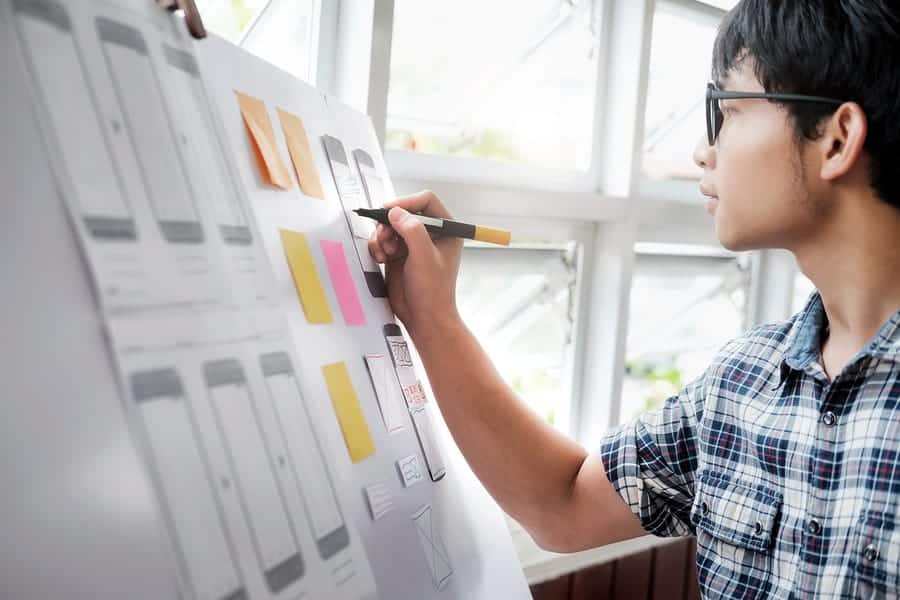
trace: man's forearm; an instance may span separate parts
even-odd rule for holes
[[[502,507],[531,531],[553,526],[552,515],[559,515],[571,498],[576,478],[586,457],[585,451],[532,412],[503,381],[475,338],[462,322],[455,321],[413,332],[413,338],[448,426],[457,444],[475,473]]]

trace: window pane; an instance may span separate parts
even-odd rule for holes
[[[738,4],[739,0],[699,0],[705,4],[725,10],[729,10],[733,8]]]
[[[792,309],[793,313],[797,313],[804,308],[809,297],[815,289],[814,284],[804,275],[798,272],[795,278],[794,291],[792,305]]]
[[[637,254],[630,304],[630,317],[626,356],[626,374],[624,382],[620,421],[625,422],[643,412],[657,407],[704,371],[723,344],[741,334],[745,328],[750,279],[749,270],[734,258]]]
[[[483,346],[508,384],[535,410],[552,424],[556,421],[563,402],[569,402],[570,372],[567,356],[574,332],[574,298],[577,273],[575,242],[564,244],[537,244],[526,247],[497,248],[467,245],[464,250],[458,285],[458,302],[461,315]]]
[[[571,3],[558,0],[458,0],[454,2],[423,2],[419,0],[396,0],[395,7],[388,106],[386,147],[429,153],[523,162],[552,168],[587,170],[590,161],[598,51],[592,23],[596,2]]]
[[[315,51],[313,46],[314,0],[203,0],[197,2],[207,28],[261,58],[303,80],[310,81]]]
[[[197,7],[201,14],[206,28],[220,36],[234,43],[238,43],[245,32],[252,24],[261,11],[265,8],[269,0],[196,0]]]
[[[706,134],[704,104],[706,85],[710,78],[712,53],[717,24],[709,15],[694,13],[682,7],[658,1],[654,14],[647,102],[645,117],[645,132],[643,162],[643,174],[655,179],[698,179],[702,171],[693,163],[692,154],[698,139]]]

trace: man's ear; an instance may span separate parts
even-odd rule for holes
[[[852,170],[858,162],[867,137],[867,122],[866,115],[858,104],[853,102],[847,102],[840,106],[834,114],[823,124],[822,135],[815,143],[822,150],[820,175],[824,180],[833,181],[844,176]]]

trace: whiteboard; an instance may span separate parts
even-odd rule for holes
[[[431,598],[524,598],[530,596],[501,513],[462,459],[431,401],[429,407],[447,475],[405,487],[396,461],[415,455],[425,464],[411,417],[399,433],[386,431],[362,355],[387,352],[382,326],[394,321],[386,300],[369,295],[320,138],[327,134],[370,155],[389,195],[393,191],[369,118],[220,39],[189,40],[181,24],[143,0],[64,3],[73,42],[40,28],[24,31],[20,17],[25,4],[47,11],[47,1],[1,0],[0,5],[0,69],[5,87],[0,119],[0,179],[4,189],[0,233],[4,310],[0,312],[0,368],[5,414],[0,433],[6,488],[2,501],[0,596],[14,598],[273,598],[328,597]],[[281,191],[261,182],[234,93],[235,89],[265,101],[283,161],[292,169],[275,108],[291,111],[304,121],[325,199],[305,197],[298,187]],[[367,325],[345,326],[321,254],[315,257],[335,319],[330,325],[310,325],[301,309],[279,237],[280,228],[304,232],[314,250],[322,239],[342,242]],[[190,128],[185,96],[176,94],[178,71],[167,71],[165,45],[194,58],[211,111],[212,142],[222,144],[221,163],[204,162],[188,148],[165,156],[157,148],[179,142],[182,124]],[[322,377],[322,365],[345,362],[377,451],[357,463],[351,462]],[[373,486],[390,497],[391,510],[375,521],[363,489]],[[349,568],[357,572],[358,587],[333,588]],[[429,536],[421,532],[438,531],[443,552],[427,554]],[[35,39],[53,51],[48,59],[28,54]],[[62,113],[48,106],[47,90],[66,99]],[[317,493],[293,489],[308,479],[318,479]],[[312,431],[323,460],[315,460],[316,445],[296,443]],[[227,170],[228,188],[208,173]],[[296,387],[303,405],[282,399]],[[54,77],[36,75],[36,60]],[[146,105],[162,97],[159,114]],[[249,270],[228,270],[232,264],[253,265]],[[209,535],[200,549],[188,542]],[[377,595],[366,595],[368,576]],[[81,143],[66,148],[65,136]]]

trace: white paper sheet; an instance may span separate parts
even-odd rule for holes
[[[367,485],[364,490],[371,515],[374,520],[378,520],[390,512],[394,509],[394,505],[392,496],[388,487],[385,483],[378,483]]]
[[[426,563],[428,568],[431,573],[434,585],[439,590],[445,587],[453,573],[448,552],[443,541],[442,535],[436,522],[432,507],[428,505],[419,510],[412,516],[412,520],[415,525],[419,538]]]
[[[406,419],[405,415],[406,411],[400,398],[397,389],[396,379],[391,372],[392,366],[390,362],[384,354],[366,354],[365,360],[376,395],[384,424],[388,432],[393,433],[405,430]]]

